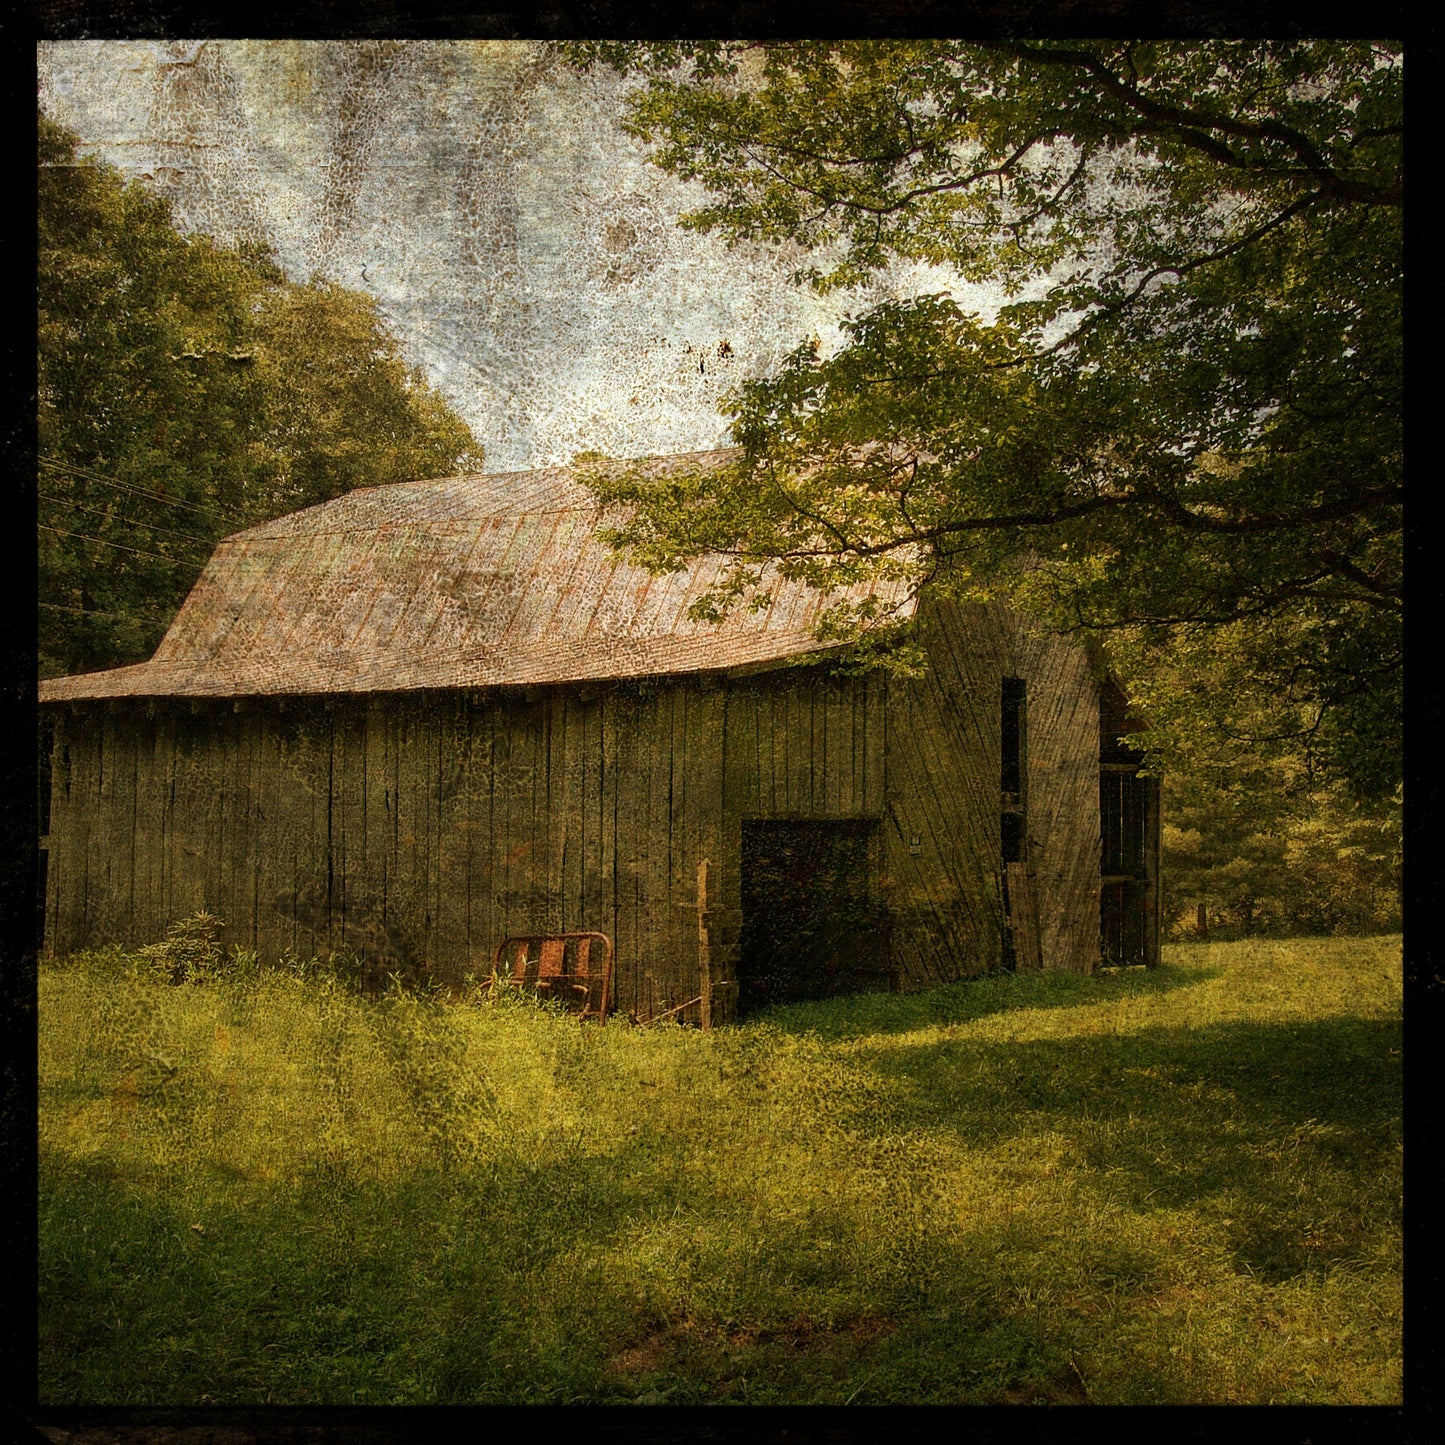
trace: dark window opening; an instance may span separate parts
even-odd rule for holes
[[[1022,862],[1024,854],[1023,845],[1023,816],[1017,812],[1003,812],[1001,816],[1002,861],[1007,864]]]
[[[1008,873],[1006,868],[1002,880],[1002,896],[1004,911],[1004,925],[1001,937],[1001,951],[1000,966],[1004,972],[1012,972],[1017,970],[1018,960],[1014,937],[1013,912],[1013,901],[1010,896]]]
[[[771,1005],[856,992],[888,990],[895,986],[889,955],[887,918],[875,892],[876,820],[849,819],[832,821],[744,820],[742,824],[742,919],[738,971],[738,1011],[742,1015]]]
[[[1001,720],[1001,792],[1019,795],[1022,791],[1022,767],[1024,720],[1026,685],[1024,679],[1005,677],[1002,681]]]
[[[1026,752],[1026,684],[1022,678],[1004,677],[1001,686],[1000,741],[1000,837],[1002,860],[1005,864],[1024,862],[1026,853],[1026,812],[1024,759]]]
[[[1030,967],[1037,964],[1027,923],[1033,900],[1027,870],[1027,736],[1027,687],[1024,679],[1017,677],[1001,678],[1000,710],[1000,846],[1003,869],[1001,883],[1004,915],[1000,966],[1010,971],[1027,962]]]

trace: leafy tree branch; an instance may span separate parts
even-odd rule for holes
[[[1369,41],[608,43],[560,47],[575,66],[610,65],[629,77],[629,125],[659,166],[711,193],[684,223],[737,244],[801,246],[813,255],[799,280],[847,293],[905,261],[931,264],[939,289],[855,311],[833,355],[802,345],[771,374],[743,382],[725,404],[739,450],[730,462],[691,479],[652,483],[620,466],[588,468],[600,495],[631,508],[615,536],[650,565],[672,567],[705,551],[724,553],[751,576],[798,575],[827,590],[878,578],[928,596],[1009,597],[1048,627],[1096,632],[1142,696],[1151,674],[1176,679],[1172,703],[1155,686],[1152,746],[1163,756],[1185,732],[1183,696],[1225,744],[1246,712],[1252,736],[1302,739],[1308,762],[1367,796],[1387,796],[1399,781],[1400,671],[1375,665],[1399,656],[1402,586],[1402,60],[1398,47]],[[976,282],[1004,292],[991,311],[970,312],[963,299]],[[725,570],[718,606],[755,594]],[[1182,656],[1207,664],[1207,676],[1183,688]]]

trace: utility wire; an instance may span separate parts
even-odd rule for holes
[[[206,517],[228,522],[244,522],[245,518],[239,513],[226,509],[219,510],[205,507],[163,494],[152,491],[67,464],[58,463],[47,458],[39,458],[38,464],[49,469],[96,482],[170,505],[198,513]]]
[[[60,535],[98,543],[109,547],[173,564],[184,564],[187,559],[171,557],[113,542],[87,534],[81,534],[39,523],[40,529]]]
[[[37,604],[43,608],[85,616],[97,616],[115,618],[153,625],[162,620],[158,617],[148,617],[138,614],[101,609],[89,609],[62,604],[58,604],[42,600]]]
[[[208,546],[214,545],[213,540],[199,535],[144,522],[135,522],[128,518],[123,518],[126,522],[152,532],[157,532],[198,542]],[[41,491],[39,495],[57,503],[88,513],[106,520],[111,520],[111,514],[106,512],[54,494]]]

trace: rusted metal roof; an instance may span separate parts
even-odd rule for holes
[[[338,693],[524,685],[688,673],[764,665],[820,649],[813,627],[830,599],[797,582],[774,580],[774,605],[759,613],[738,611],[719,624],[689,619],[688,608],[721,573],[723,557],[704,557],[682,572],[657,577],[621,558],[594,535],[604,516],[594,497],[565,467],[524,473],[486,474],[365,488],[223,539],[149,663],[43,682],[41,702],[129,696]],[[661,469],[719,464],[735,453],[718,451],[655,459],[650,465]],[[862,588],[838,596],[862,597],[872,590],[911,611],[902,595]]]

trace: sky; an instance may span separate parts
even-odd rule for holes
[[[40,102],[52,117],[78,133],[83,149],[170,198],[182,229],[266,242],[294,280],[318,275],[373,294],[407,353],[470,425],[495,472],[559,464],[588,449],[626,458],[708,448],[728,440],[718,401],[742,378],[770,372],[793,347],[816,335],[831,350],[841,318],[897,293],[950,284],[916,272],[894,272],[864,292],[820,299],[788,279],[803,258],[797,250],[741,245],[678,230],[677,217],[702,201],[705,192],[659,172],[621,127],[626,83],[604,68],[579,77],[533,42],[463,41],[64,41],[39,46]]]

